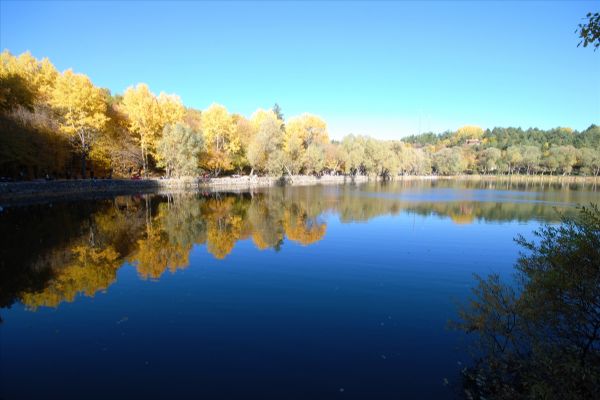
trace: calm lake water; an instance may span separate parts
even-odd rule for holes
[[[68,202],[5,208],[0,218],[0,399],[210,398],[453,398],[460,364],[468,361],[464,337],[446,328],[447,321],[455,317],[456,302],[465,301],[474,282],[473,274],[499,273],[509,279],[519,250],[512,239],[520,233],[527,237],[542,223],[557,223],[558,212],[573,213],[576,203],[598,202],[599,192],[592,186],[454,182],[444,181],[264,189],[253,192],[125,196],[96,201]]]

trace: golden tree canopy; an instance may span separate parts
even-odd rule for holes
[[[271,110],[266,110],[261,108],[255,111],[252,115],[250,119],[255,133],[257,132],[262,124],[267,121],[276,121],[280,129],[283,125],[283,121],[279,120],[276,114]]]
[[[480,139],[483,137],[484,131],[481,127],[473,125],[466,125],[461,127],[457,130],[456,135],[457,139]]]
[[[300,116],[290,119],[286,127],[286,132],[289,132],[289,135],[297,137],[301,139],[305,148],[314,143],[319,144],[325,144],[329,142],[328,130],[326,122],[319,117],[309,114],[304,114]]]
[[[156,145],[162,131],[166,125],[182,121],[186,113],[185,108],[178,96],[162,93],[158,96],[151,92],[146,84],[141,83],[134,87],[130,87],[125,91],[121,105],[122,109],[127,116],[130,122],[130,129],[136,136],[141,148],[144,167],[146,171],[148,164],[147,157],[148,153],[155,155]]]
[[[201,116],[202,130],[206,155],[203,165],[208,169],[217,173],[223,170],[227,170],[233,168],[233,161],[235,157],[241,150],[241,142],[240,137],[236,134],[237,132],[233,117],[228,112],[224,106],[217,104],[212,104],[208,109],[202,112]]]
[[[71,137],[77,138],[83,147],[90,146],[91,134],[102,130],[108,120],[106,113],[107,108],[105,94],[102,90],[94,86],[88,77],[82,74],[76,74],[72,70],[68,70],[58,77],[53,93],[51,101],[52,106],[60,113],[60,130]]]
[[[0,54],[0,77],[5,77],[11,75],[19,76],[26,83],[28,87],[34,94],[37,101],[45,102],[50,101],[56,80],[59,74],[53,64],[46,58],[38,60],[28,52],[26,52],[18,56],[14,56],[7,49]]]

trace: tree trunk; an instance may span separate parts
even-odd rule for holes
[[[86,156],[85,152],[82,152],[81,157],[81,173],[82,179],[86,179]]]
[[[290,182],[293,183],[293,180],[292,175],[288,167],[289,166],[284,166],[284,167],[286,170],[290,178]]]
[[[141,147],[142,155],[142,165],[144,178],[147,178],[147,169],[148,165],[147,156],[147,152],[145,148],[145,146],[142,141]]]

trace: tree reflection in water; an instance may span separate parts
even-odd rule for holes
[[[239,194],[231,193],[123,196],[107,200],[7,208],[0,216],[0,233],[3,239],[0,245],[0,307],[7,307],[19,300],[33,311],[42,306],[55,307],[65,301],[73,301],[78,294],[89,296],[106,289],[115,281],[118,269],[126,263],[133,265],[142,279],[158,279],[168,270],[172,273],[189,266],[189,255],[194,245],[202,245],[217,259],[225,259],[239,241],[249,239],[258,250],[273,249],[277,251],[289,241],[308,246],[323,239],[327,231],[325,212],[336,214],[342,223],[365,221],[378,216],[405,213],[420,215],[436,215],[459,224],[471,223],[478,220],[501,221],[556,220],[556,206],[567,212],[566,202],[584,202],[583,194],[596,195],[592,192],[580,192],[569,186],[534,192],[542,197],[533,199],[520,186],[506,187],[505,181],[494,186],[484,182],[472,183],[460,188],[461,197],[448,196],[449,184],[404,182],[391,185],[370,184],[359,186],[320,186],[289,188],[275,188]],[[517,199],[499,199],[507,193],[494,193],[495,199],[486,197],[491,192],[487,189],[512,190]]]

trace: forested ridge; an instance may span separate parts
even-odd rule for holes
[[[48,59],[38,60],[29,53],[14,56],[6,50],[0,54],[0,176],[4,179],[106,178],[140,176],[165,176],[170,177],[235,174],[257,174],[278,176],[288,174],[352,174],[375,175],[390,178],[400,175],[511,174],[529,174],[598,176],[600,172],[600,127],[593,125],[581,132],[565,127],[543,130],[535,128],[524,129],[511,127],[487,129],[469,125],[439,134],[426,133],[397,140],[382,140],[351,134],[338,141],[330,140],[326,122],[318,116],[306,114],[286,119],[277,104],[270,110],[259,109],[249,118],[230,112],[222,105],[214,104],[203,111],[184,106],[178,96],[164,93],[154,94],[145,83],[129,87],[123,94],[112,94],[109,90],[95,86],[87,76],[68,70],[60,73]]]

